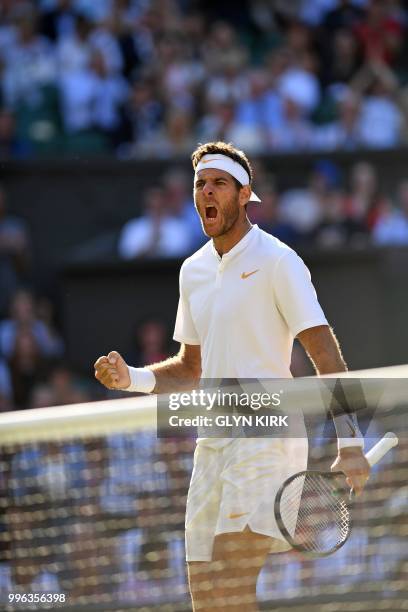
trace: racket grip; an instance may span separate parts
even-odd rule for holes
[[[392,448],[398,444],[398,438],[393,432],[389,432],[384,435],[382,439],[373,446],[365,455],[366,458],[371,467],[381,460],[384,455]]]

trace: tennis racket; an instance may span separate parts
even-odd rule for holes
[[[314,557],[324,557],[333,553],[343,546],[349,537],[351,530],[350,494],[343,472],[303,471],[293,475],[284,482],[277,493],[274,506],[276,522],[283,536],[293,548]],[[388,432],[365,456],[370,466],[374,465],[392,448],[398,444],[398,438],[394,433]]]

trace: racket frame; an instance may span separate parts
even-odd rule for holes
[[[329,480],[335,480],[340,478],[345,479],[344,472],[332,472],[313,470],[304,470],[304,471],[296,473],[284,481],[280,487],[275,497],[274,508],[275,518],[279,529],[289,544],[296,550],[305,554],[311,558],[321,558],[329,556],[341,548],[349,538],[351,533],[352,521],[350,498],[346,502],[346,496],[344,499],[349,512],[349,516],[347,536],[334,547],[328,551],[322,552],[312,551],[297,543],[286,528],[281,515],[280,508],[280,504],[283,493],[287,486],[295,479],[304,476],[311,475],[322,476]]]
[[[274,509],[275,519],[279,529],[286,540],[294,549],[305,554],[310,557],[319,558],[331,555],[344,545],[350,536],[352,524],[351,506],[352,494],[345,502],[349,511],[349,527],[347,537],[334,547],[328,551],[322,552],[311,551],[300,544],[296,543],[286,528],[283,522],[280,510],[280,503],[283,492],[287,486],[295,479],[303,475],[312,474],[323,476],[329,479],[334,479],[346,476],[342,471],[334,472],[306,470],[298,473],[291,476],[283,482],[276,495],[274,505]],[[371,467],[381,460],[386,453],[398,444],[398,437],[392,432],[387,432],[365,455]]]

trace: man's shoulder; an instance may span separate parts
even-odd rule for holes
[[[286,255],[290,253],[297,255],[295,251],[289,246],[271,234],[259,228],[258,227],[257,240],[257,248],[261,253],[263,255],[273,262],[278,261],[281,257]]]
[[[183,271],[187,271],[192,270],[199,266],[208,262],[208,260],[213,258],[211,240],[210,240],[190,256],[185,259],[181,267]]]

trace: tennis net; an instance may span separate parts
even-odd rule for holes
[[[177,612],[190,609],[184,558],[184,512],[195,444],[190,429],[182,435],[157,436],[156,397],[131,397],[124,399],[0,414],[0,606],[7,610],[34,610],[61,608],[69,610],[145,610],[160,609]],[[368,406],[361,423],[369,448],[387,431],[393,431],[399,436],[399,445],[376,466],[364,493],[353,505],[353,531],[348,542],[332,556],[324,559],[309,559],[293,551],[270,555],[258,582],[258,595],[262,609],[339,611],[407,609],[408,547],[408,442],[406,434],[408,394],[408,365],[353,373],[361,381]],[[328,469],[336,454],[335,439],[329,425],[325,434],[315,431],[314,397],[311,390],[299,380],[294,388],[291,403],[305,407],[309,438],[309,469]]]

